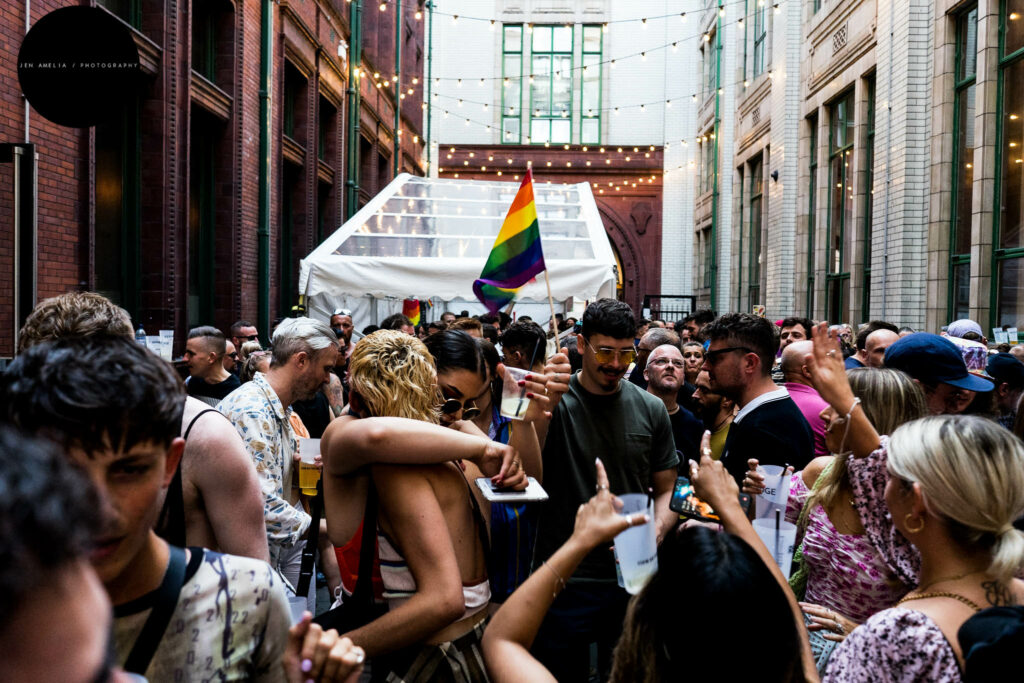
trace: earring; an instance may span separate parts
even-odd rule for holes
[[[909,512],[905,517],[905,522],[906,530],[911,533],[918,533],[922,531],[925,525],[924,518],[920,519],[920,526],[913,528],[910,527],[909,521],[913,515]]]

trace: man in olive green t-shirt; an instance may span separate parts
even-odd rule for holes
[[[613,494],[654,492],[655,516],[659,541],[679,517],[668,509],[678,463],[669,416],[663,402],[632,384],[621,381],[635,355],[633,341],[636,325],[632,310],[623,302],[604,298],[589,305],[583,317],[583,334],[577,336],[577,346],[584,362],[581,371],[573,375],[564,394],[551,390],[552,416],[543,449],[544,486],[551,498],[541,507],[534,561],[535,569],[571,536],[577,509],[596,493],[596,458],[602,459]],[[561,683],[588,680],[590,645],[597,642],[601,679],[605,679],[610,668],[611,653],[620,633],[629,596],[617,583],[614,557],[609,546],[595,550],[582,562],[548,612],[533,647],[533,653]],[[554,387],[565,378],[555,378]]]

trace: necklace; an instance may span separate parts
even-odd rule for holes
[[[728,415],[712,428],[711,433],[717,433],[726,423],[731,421],[735,417],[732,415]]]
[[[981,607],[966,597],[956,593],[950,592],[932,592],[930,593],[924,593],[917,595],[908,595],[899,600],[896,604],[897,606],[908,601],[924,599],[936,597],[943,597],[957,600],[970,608],[975,612],[981,611]]]
[[[925,591],[929,588],[940,583],[960,580],[968,576],[986,571],[987,570],[972,570],[974,571],[965,572],[960,574],[942,578],[932,581],[928,584],[922,587],[919,587],[918,590]]]

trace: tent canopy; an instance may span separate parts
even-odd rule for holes
[[[356,310],[356,327],[377,321],[379,316],[401,311],[401,298],[441,300],[454,309],[482,309],[472,293],[472,283],[478,278],[518,188],[518,183],[422,178],[402,173],[300,263],[299,292],[305,295],[310,316],[326,320],[336,307]],[[544,252],[553,298],[560,303],[572,298],[591,299],[615,296],[615,260],[588,183],[569,185],[535,184],[535,199]],[[518,301],[534,310],[530,303],[547,305],[547,290],[542,277],[522,287]]]

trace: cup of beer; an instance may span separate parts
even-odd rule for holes
[[[321,465],[317,462],[320,455],[320,439],[306,438],[299,438],[299,485],[303,494],[310,496],[315,496],[317,492],[317,487],[321,474]]]
[[[528,371],[506,365],[500,407],[500,415],[516,420],[522,420],[530,404],[530,399],[526,397],[526,390],[518,384],[530,374]]]

